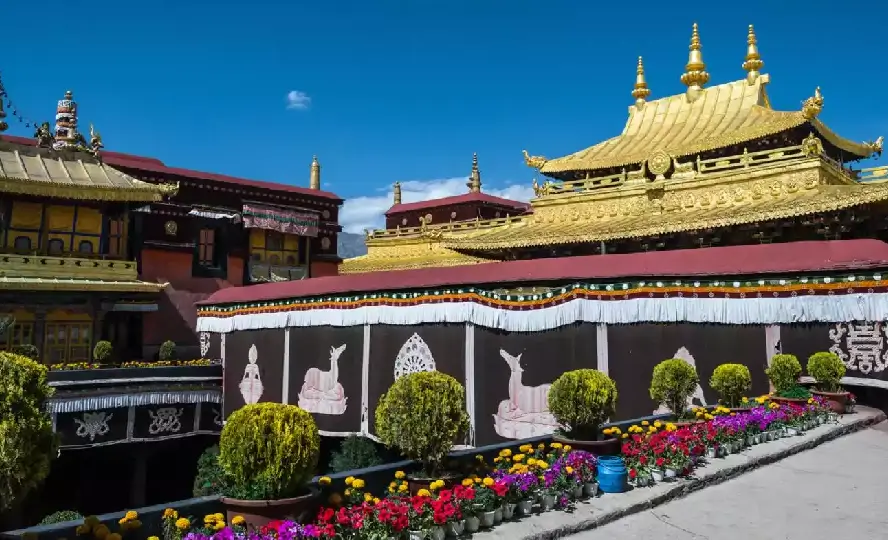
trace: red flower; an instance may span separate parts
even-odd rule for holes
[[[637,471],[633,468],[634,469],[630,469],[628,475],[630,479],[635,479],[637,476]]]

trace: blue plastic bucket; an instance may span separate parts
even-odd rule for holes
[[[599,488],[603,493],[621,493],[627,491],[627,486],[628,472],[621,456],[602,456],[598,458],[597,473]]]

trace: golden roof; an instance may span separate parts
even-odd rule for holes
[[[0,290],[45,291],[79,291],[102,292],[134,292],[157,293],[163,290],[167,284],[134,280],[114,281],[95,279],[79,279],[0,276]]]
[[[27,155],[15,150],[0,150],[0,192],[84,200],[95,200],[145,202],[161,201],[164,194],[171,194],[176,186],[156,185],[138,180],[122,172],[100,163],[89,161],[54,158],[43,155]]]
[[[809,118],[807,112],[782,112],[771,109],[765,87],[768,82],[768,75],[761,75],[750,84],[746,79],[705,88],[697,99],[689,101],[685,93],[645,102],[641,107],[630,105],[628,121],[620,135],[586,149],[564,157],[545,161],[540,170],[544,174],[611,168],[643,163],[657,149],[676,157],[687,156],[734,145],[775,134],[810,123],[812,127],[822,138],[844,151],[862,158],[870,156],[875,150],[870,144],[853,142],[837,135],[817,118]]]
[[[435,267],[445,267],[490,262],[490,260],[459,253],[443,247],[441,243],[442,235],[413,236],[404,238],[394,237],[383,240],[373,240],[368,242],[368,254],[344,260],[339,267],[339,274],[354,274],[370,272]]]

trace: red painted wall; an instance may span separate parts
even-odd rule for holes
[[[310,274],[311,278],[333,276],[338,275],[338,271],[339,263],[328,261],[314,261],[311,263]]]
[[[243,258],[230,256],[228,260],[228,279],[204,278],[192,277],[193,254],[187,252],[142,249],[141,258],[141,280],[170,284],[162,292],[158,301],[159,311],[152,313],[146,313],[143,320],[143,347],[148,359],[161,343],[169,339],[176,343],[180,357],[184,359],[198,358],[199,354],[199,345],[197,336],[194,330],[196,326],[196,310],[194,303],[205,299],[218,290],[229,287],[243,285],[244,263]]]

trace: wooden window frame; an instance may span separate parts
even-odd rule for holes
[[[91,355],[93,323],[89,321],[46,321],[45,326],[44,346],[42,357],[45,364],[63,363],[69,363],[81,361],[90,362]],[[82,349],[85,357],[76,359],[72,357],[72,349]],[[64,343],[60,344],[55,339],[60,328],[64,328]],[[78,340],[72,344],[73,327],[78,327]],[[62,351],[61,359],[57,360],[53,358],[55,351]],[[86,330],[87,337],[85,343],[82,338],[84,334],[83,330]]]
[[[223,228],[208,226],[201,223],[197,230],[195,238],[192,271],[193,277],[205,277],[226,279],[228,272],[228,252],[225,240],[225,232]],[[208,244],[212,246],[212,254],[208,261],[204,259],[205,248]],[[211,245],[205,242],[204,231],[212,231],[213,236]]]

